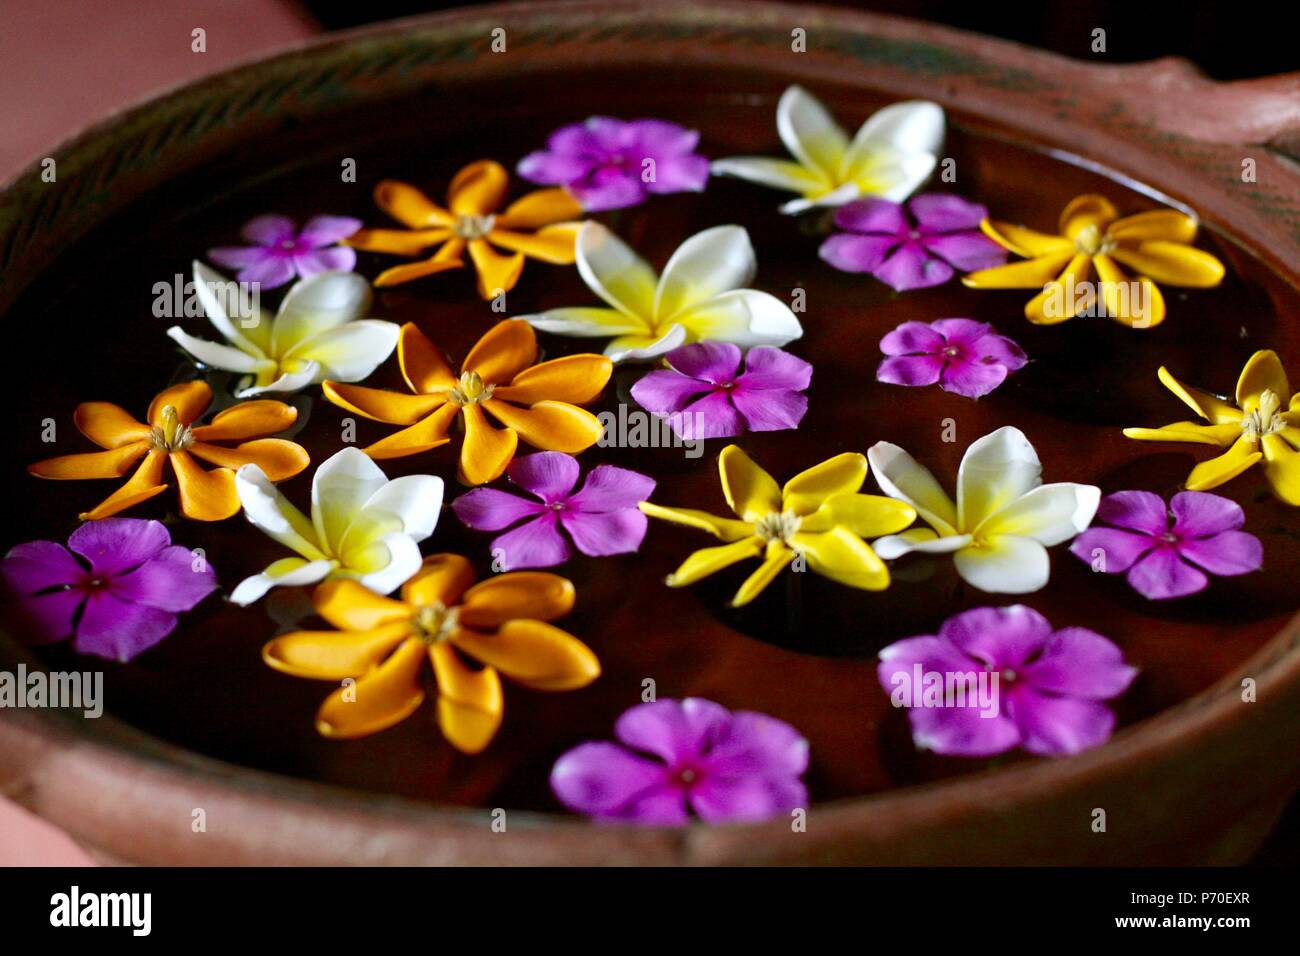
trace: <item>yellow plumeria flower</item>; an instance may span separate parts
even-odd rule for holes
[[[1040,459],[1024,433],[1007,425],[969,445],[959,468],[955,504],[929,471],[898,446],[880,441],[867,452],[872,470],[884,493],[913,505],[930,529],[920,528],[873,542],[878,555],[890,560],[911,552],[952,553],[959,576],[980,590],[996,593],[1027,593],[1043,588],[1051,575],[1047,548],[1072,539],[1088,527],[1100,503],[1100,488],[1072,483],[1042,484]]]
[[[718,459],[722,488],[727,504],[739,519],[716,517],[703,511],[666,507],[644,501],[639,506],[646,515],[703,530],[728,543],[700,550],[689,556],[665,582],[671,587],[686,586],[740,561],[762,556],[762,563],[739,588],[731,605],[747,605],[786,567],[802,556],[812,570],[839,583],[866,590],[880,591],[890,586],[889,570],[863,538],[890,534],[908,527],[918,514],[910,505],[887,498],[857,493],[868,474],[867,458],[857,453],[841,454],[794,476],[782,489],[735,444],[725,448]]]
[[[1157,283],[1179,287],[1206,288],[1220,284],[1225,268],[1213,255],[1191,246],[1198,230],[1196,219],[1175,210],[1156,210],[1121,218],[1113,204],[1103,196],[1088,194],[1074,198],[1060,214],[1058,235],[1050,235],[1009,223],[986,220],[980,225],[986,234],[1005,248],[1027,260],[970,273],[961,280],[970,288],[1041,290],[1025,307],[1025,317],[1036,324],[1058,324],[1101,306],[1112,319],[1133,328],[1150,328],[1163,322],[1167,310]],[[1094,274],[1099,282],[1099,292],[1090,291]],[[1121,266],[1127,267],[1136,275],[1132,279]]]
[[[1218,456],[1195,466],[1185,484],[1189,490],[1206,491],[1226,483],[1263,460],[1265,477],[1278,498],[1290,505],[1300,506],[1300,393],[1291,395],[1287,375],[1275,351],[1261,349],[1248,360],[1241,373],[1235,391],[1236,405],[1205,391],[1183,385],[1163,366],[1158,371],[1159,380],[1210,425],[1181,421],[1159,428],[1126,428],[1125,436],[1143,441],[1173,441],[1214,445],[1229,450]],[[1289,395],[1289,406],[1282,405]]]
[[[716,161],[710,166],[713,174],[737,177],[778,189],[799,193],[801,198],[784,203],[780,211],[791,215],[815,207],[837,206],[870,195],[899,202],[911,195],[932,173],[945,136],[945,116],[941,107],[930,101],[909,101],[892,104],[869,117],[851,140],[818,99],[797,85],[784,91],[777,108],[777,132],[794,160],[753,157],[735,157]]]
[[[557,308],[522,318],[544,332],[581,337],[612,338],[604,352],[613,362],[654,359],[684,344],[705,340],[730,342],[745,348],[761,345],[782,346],[801,336],[803,329],[790,307],[773,295],[744,287],[756,276],[757,260],[747,231],[734,224],[710,228],[684,241],[668,260],[661,276],[613,233],[599,223],[587,222],[580,229],[576,246],[576,264],[585,284],[610,307]]]

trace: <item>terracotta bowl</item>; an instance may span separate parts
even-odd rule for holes
[[[1047,227],[1072,194],[1102,190],[1129,212],[1172,203],[1198,212],[1206,245],[1229,266],[1222,289],[1169,295],[1170,319],[1144,334],[1101,321],[1038,329],[1023,322],[1019,293],[977,293],[955,284],[909,299],[816,262],[816,239],[776,212],[778,194],[717,179],[703,196],[664,197],[621,218],[617,227],[658,261],[692,231],[732,218],[752,232],[766,289],[808,289],[807,352],[826,382],[801,430],[764,440],[756,456],[786,474],[854,441],[908,441],[958,406],[936,391],[902,396],[870,381],[879,336],[916,308],[992,321],[1043,359],[987,400],[960,406],[960,448],[921,438],[921,454],[948,472],[968,441],[1006,421],[1027,429],[1054,479],[1173,492],[1192,462],[1187,449],[1139,447],[1118,437],[1120,425],[1165,423],[1179,412],[1153,375],[1163,361],[1199,384],[1229,388],[1245,354],[1270,347],[1300,370],[1300,75],[1220,86],[1178,60],[1122,67],[1076,63],[1002,42],[885,17],[763,3],[641,5],[606,1],[482,7],[342,34],[183,88],[96,126],[56,150],[57,183],[30,168],[0,193],[0,311],[24,362],[0,386],[13,437],[0,465],[26,482],[0,543],[64,536],[96,491],[21,477],[22,465],[45,455],[37,423],[93,398],[140,405],[179,363],[149,309],[153,287],[260,211],[349,213],[376,222],[368,184],[390,175],[439,191],[460,163],[490,155],[510,164],[556,126],[593,113],[665,116],[701,129],[706,154],[775,153],[774,101],[792,81],[814,90],[847,125],[895,99],[931,98],[947,109],[960,189],[1007,218]],[[129,666],[105,665],[108,714],[98,721],[33,709],[0,711],[0,786],[105,859],[140,863],[759,864],[1234,863],[1250,858],[1300,781],[1300,629],[1295,515],[1242,478],[1226,492],[1243,502],[1266,547],[1268,571],[1176,607],[1153,609],[1058,550],[1051,587],[1030,601],[1057,624],[1080,623],[1113,636],[1144,674],[1117,706],[1121,728],[1105,746],[1071,759],[970,762],[918,754],[873,678],[873,658],[883,643],[931,628],[955,609],[987,602],[941,572],[925,587],[901,584],[878,599],[806,584],[804,628],[789,625],[790,592],[767,594],[749,615],[719,611],[726,583],[680,591],[625,587],[641,571],[656,581],[698,540],[656,527],[637,557],[573,566],[581,600],[573,626],[602,656],[604,677],[581,695],[511,695],[501,739],[481,758],[463,758],[438,741],[426,717],[348,745],[316,738],[309,719],[324,690],[268,671],[256,651],[275,628],[263,612],[211,599],[167,641]],[[613,717],[636,700],[642,675],[656,677],[662,696],[701,695],[783,716],[810,736],[814,757],[808,826],[595,827],[562,813],[544,786],[551,759],[581,739],[607,736]],[[426,322],[458,354],[488,323],[465,275],[379,297],[382,316]],[[205,546],[227,587],[276,553],[240,521],[214,527],[172,526],[178,541]],[[512,313],[577,302],[576,277],[540,265],[525,272]],[[21,623],[6,616],[0,666],[90,667],[62,646],[26,650]],[[656,462],[665,504],[717,494],[711,465]],[[314,423],[299,433],[318,463],[331,448],[321,436],[340,410],[304,398]],[[446,518],[438,548],[480,554],[485,543]],[[340,160],[357,159],[358,185],[340,186]],[[794,30],[805,30],[806,53],[791,49]],[[505,29],[506,52],[493,52],[495,29]],[[301,501],[307,477],[285,488]]]

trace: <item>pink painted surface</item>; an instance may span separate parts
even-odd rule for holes
[[[285,0],[134,0],[130,3],[105,3],[101,0],[5,0],[4,27],[0,32],[0,130],[0,181],[8,179],[68,135],[158,91],[311,36],[317,30],[308,17]],[[94,864],[67,836],[0,796],[0,866]],[[192,51],[192,30],[205,30],[206,53]]]

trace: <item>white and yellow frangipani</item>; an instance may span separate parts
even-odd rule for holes
[[[244,466],[236,474],[237,493],[250,522],[270,537],[296,552],[298,557],[285,557],[238,584],[231,596],[231,602],[244,606],[259,599],[274,586],[311,585],[328,578],[353,579],[377,594],[391,593],[420,569],[422,559],[418,544],[432,534],[440,514],[444,491],[443,479],[427,475],[412,475],[389,480],[379,467],[361,450],[349,447],[340,451],[320,465],[313,476],[310,519],[285,498],[255,465]]]
[[[1051,574],[1047,548],[1071,540],[1089,526],[1101,501],[1099,487],[1073,483],[1042,484],[1040,458],[1022,431],[1007,425],[977,440],[968,448],[959,467],[955,505],[931,473],[897,445],[880,441],[867,452],[872,472],[885,494],[912,505],[930,528],[917,528],[876,540],[872,545],[881,559],[892,560],[911,552],[953,555],[957,573],[975,588],[992,593],[1026,593],[1042,589]]]
[[[684,344],[704,340],[725,341],[747,348],[760,345],[781,346],[800,337],[804,331],[790,307],[771,294],[747,288],[758,270],[755,253],[746,229],[733,225],[713,227],[690,237],[672,254],[660,276],[622,240],[601,224],[588,221],[579,230],[576,247],[576,265],[586,285],[610,307],[557,308],[523,318],[539,330],[562,335],[612,339],[603,353],[615,362],[654,359]]]
[[[816,207],[834,207],[864,197],[879,197],[897,202],[906,199],[932,175],[945,137],[945,113],[938,104],[927,101],[906,101],[893,104],[868,117],[851,141],[821,102],[798,85],[786,88],[777,106],[777,132],[794,160],[744,156],[717,160],[711,164],[712,174],[738,177],[777,189],[798,193],[802,197],[785,203],[780,210],[790,215]]]
[[[234,394],[241,398],[268,392],[293,392],[325,380],[353,382],[366,378],[394,351],[400,327],[392,322],[363,318],[372,301],[370,284],[359,274],[343,272],[323,272],[298,281],[286,293],[273,321],[261,311],[233,322],[219,289],[235,289],[234,282],[199,262],[193,262],[193,278],[198,297],[208,319],[229,345],[216,343],[190,335],[178,326],[169,327],[167,334],[198,361],[211,368],[245,374]]]

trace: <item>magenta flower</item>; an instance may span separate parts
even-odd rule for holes
[[[1112,733],[1116,717],[1102,701],[1121,695],[1138,671],[1125,663],[1120,647],[1091,630],[1073,626],[1056,632],[1041,614],[1021,604],[1002,608],[982,607],[958,614],[944,621],[937,636],[918,636],[899,641],[880,650],[878,679],[896,706],[907,706],[915,746],[946,755],[985,757],[1019,747],[1034,754],[1056,756],[1073,754],[1102,744]],[[950,697],[945,688],[955,688]]]
[[[159,521],[117,517],[83,523],[69,538],[67,547],[52,541],[33,541],[13,547],[0,563],[0,572],[38,634],[34,643],[51,643],[72,636],[75,651],[126,662],[159,642],[176,627],[178,612],[192,609],[217,587],[214,571],[185,547],[173,546],[167,529]]]
[[[622,714],[614,727],[619,742],[587,742],[565,753],[555,764],[549,780],[554,794],[570,809],[599,819],[657,825],[682,825],[690,821],[691,812],[709,823],[760,821],[807,805],[807,791],[800,778],[808,766],[808,743],[790,724],[756,712],[731,712],[709,700],[689,698],[680,701],[667,699],[635,706]]]
[[[886,383],[908,386],[923,386],[938,383],[942,389],[972,398],[978,398],[996,389],[1011,372],[1017,371],[1027,363],[1026,355],[1014,341],[997,333],[991,325],[964,318],[950,318],[927,323],[912,320],[901,324],[881,340],[880,348],[888,357],[878,366],[877,379]]]
[[[237,281],[258,284],[265,289],[273,289],[290,281],[296,276],[304,278],[324,271],[352,271],[355,265],[357,255],[353,249],[335,245],[360,229],[364,223],[355,218],[323,215],[311,218],[299,232],[293,220],[283,215],[263,215],[246,222],[240,234],[254,245],[242,247],[222,247],[211,249],[208,254],[213,262],[227,269],[238,269]]]
[[[656,481],[638,472],[603,464],[590,471],[580,491],[573,492],[581,470],[576,459],[565,453],[546,451],[513,459],[506,476],[515,484],[541,500],[535,501],[490,488],[477,488],[457,498],[451,506],[462,522],[474,530],[497,531],[522,521],[526,522],[493,540],[491,547],[509,570],[560,565],[570,557],[570,547],[559,529],[564,527],[581,553],[591,556],[604,556],[635,552],[646,534],[647,520],[637,505],[651,495]]]
[[[631,395],[640,405],[655,415],[665,416],[671,428],[683,439],[727,437],[749,431],[769,431],[796,428],[807,410],[808,398],[800,392],[809,386],[813,367],[807,362],[775,347],[763,346],[750,349],[744,360],[744,371],[740,371],[742,352],[732,343],[708,341],[677,348],[664,356],[668,369],[649,372],[632,386]]]
[[[937,286],[951,279],[955,270],[970,272],[1005,264],[1007,251],[980,232],[980,222],[987,217],[987,208],[952,195],[930,193],[913,197],[906,206],[880,198],[863,199],[841,206],[835,216],[835,224],[848,232],[829,237],[820,247],[819,257],[841,271],[870,274],[899,291]]]
[[[700,134],[664,120],[648,119],[625,121],[595,115],[584,122],[563,126],[548,137],[547,149],[526,155],[517,166],[518,175],[536,183],[563,186],[591,212],[634,206],[644,201],[648,195],[703,190],[709,175],[709,160],[695,153]]]
[[[1231,577],[1260,569],[1264,552],[1258,537],[1240,530],[1246,518],[1240,506],[1226,497],[1190,490],[1174,495],[1167,508],[1162,497],[1147,491],[1130,490],[1109,495],[1101,501],[1095,518],[1116,527],[1092,527],[1077,536],[1070,551],[1099,571],[1111,574],[1126,572],[1129,585],[1150,600],[1165,600],[1196,593],[1208,587],[1208,574]]]

